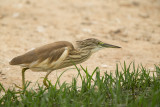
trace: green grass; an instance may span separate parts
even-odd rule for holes
[[[2,84],[0,84],[0,94],[5,93],[0,99],[0,106],[5,107],[57,107],[61,106],[66,107],[98,107],[103,106],[108,107],[106,106],[113,107],[149,107],[156,107],[160,106],[160,79],[158,78],[153,74],[153,76],[150,76],[150,71],[146,69],[142,66],[137,68],[134,65],[134,63],[128,66],[127,67],[125,61],[122,67],[121,65],[121,70],[118,69],[118,64],[115,71],[115,75],[114,77],[112,73],[109,74],[105,72],[103,76],[100,76],[100,71],[97,67],[92,74],[89,74],[87,68],[83,68],[81,65],[82,70],[80,72],[80,69],[76,67],[78,74],[76,78],[73,78],[71,83],[69,84],[65,82],[61,84],[60,85],[59,78],[63,77],[59,76],[56,83],[53,87],[50,82],[51,81],[48,81],[50,85],[50,89],[45,89],[45,87],[43,86],[39,86],[38,92],[32,89],[28,89],[26,85],[26,90],[22,91],[15,91],[15,89],[4,89]],[[82,81],[81,82],[81,86],[80,88],[77,84],[77,78],[80,77]],[[155,65],[156,71],[154,72],[160,73],[160,67],[156,66]],[[82,72],[85,72],[85,76],[82,76]],[[93,78],[93,75],[96,75],[96,78]]]

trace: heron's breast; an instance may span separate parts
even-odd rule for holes
[[[69,55],[63,62],[59,67],[59,69],[62,68],[74,65],[74,64],[78,64],[83,62],[87,60],[91,55],[91,53],[89,52],[84,52],[84,53],[72,55]]]

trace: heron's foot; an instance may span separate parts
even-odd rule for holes
[[[24,94],[25,92],[23,87],[21,87],[14,83],[15,87],[21,90],[19,90],[14,94]]]
[[[16,87],[20,89],[24,89],[25,88],[21,87],[14,83],[15,87]]]
[[[47,87],[45,88],[49,88],[49,85],[45,82],[47,81],[43,81],[43,84]]]
[[[50,87],[47,83],[47,81],[49,80],[45,79],[44,78],[43,83],[46,87],[48,89]]]

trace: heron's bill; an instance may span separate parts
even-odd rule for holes
[[[101,46],[108,48],[121,48],[121,47],[109,44],[105,43],[101,44]]]

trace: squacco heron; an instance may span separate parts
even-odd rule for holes
[[[25,85],[25,72],[27,69],[31,69],[33,71],[43,71],[47,72],[46,76],[45,76],[43,81],[44,85],[48,88],[49,86],[46,81],[48,76],[52,71],[70,66],[81,63],[85,61],[94,53],[101,49],[108,48],[119,48],[121,47],[105,43],[99,40],[93,38],[89,38],[81,41],[77,41],[77,45],[75,48],[72,44],[72,43],[65,41],[60,41],[45,45],[41,47],[39,47],[24,54],[16,57],[14,58],[10,61],[10,65],[18,65],[22,67],[22,89],[24,89]]]

